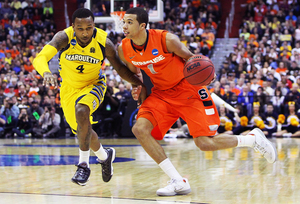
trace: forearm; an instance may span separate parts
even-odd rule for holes
[[[57,49],[51,45],[46,45],[43,49],[37,56],[34,60],[33,63],[34,68],[36,69],[41,76],[45,76],[44,75],[45,72],[49,72],[51,73],[48,65],[48,61],[52,59],[56,54],[57,53]]]
[[[122,78],[133,85],[137,86],[139,85],[143,85],[142,80],[142,78],[141,78],[137,75],[128,69],[124,64],[120,64],[119,66],[114,66],[114,67],[120,76]]]
[[[141,71],[139,69],[138,71],[140,72],[136,73],[136,75],[141,82],[143,82],[143,76]],[[132,84],[132,87],[137,87],[137,85]]]

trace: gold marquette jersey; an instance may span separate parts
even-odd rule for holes
[[[107,33],[101,29],[95,28],[92,40],[86,47],[82,48],[78,43],[74,32],[72,26],[70,26],[64,30],[67,35],[69,39],[68,45],[64,49],[60,51],[59,58],[59,69],[63,84],[66,83],[70,86],[77,88],[82,88],[86,86],[91,84],[95,84],[100,81],[105,80],[105,76],[102,73],[101,66],[105,58],[105,45],[106,41]]]

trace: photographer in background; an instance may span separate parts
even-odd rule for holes
[[[61,119],[59,115],[60,114],[57,114],[54,107],[49,106],[45,106],[44,111],[44,112],[39,119],[38,126],[39,127],[33,128],[33,131],[36,137],[56,137],[56,135],[59,131],[60,129],[60,125]]]
[[[2,106],[0,111],[6,118],[7,122],[4,127],[5,132],[3,133],[6,134],[10,134],[9,136],[13,137],[12,136],[12,129],[16,127],[18,122],[18,117],[20,112],[19,108],[15,105],[13,103],[12,99],[8,97],[4,99],[4,105]]]
[[[39,105],[38,101],[35,100],[31,102],[31,105],[29,109],[28,110],[28,115],[30,115],[30,117],[32,124],[33,128],[34,128],[38,127],[38,123],[40,118],[44,111],[45,110],[41,107]]]
[[[12,131],[14,134],[14,136],[23,137],[31,137],[32,131],[32,125],[30,117],[28,115],[27,110],[26,108],[22,108],[20,111],[19,117],[18,118],[17,127],[12,129]]]

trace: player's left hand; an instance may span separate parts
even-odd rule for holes
[[[137,101],[139,97],[139,95],[141,91],[141,86],[136,86],[138,87],[133,87],[131,93],[134,100]]]
[[[44,72],[43,79],[44,77],[43,84],[43,85],[47,85],[51,86],[51,85],[55,87],[56,89],[58,86],[57,79],[54,77],[52,73],[48,72]]]
[[[139,108],[140,106],[143,102],[144,102],[148,95],[147,92],[147,88],[145,86],[141,86],[141,90],[139,96],[138,103],[137,104]]]
[[[140,85],[136,87],[133,87],[132,91],[131,92],[132,96],[135,101],[138,101],[137,106],[138,104],[138,108],[140,106],[147,97],[147,90],[145,86]]]

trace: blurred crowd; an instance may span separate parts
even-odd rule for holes
[[[299,122],[300,114],[300,48],[300,6],[297,0],[292,1],[282,0],[248,0],[246,13],[241,26],[238,41],[234,47],[232,52],[223,63],[218,75],[218,80],[210,90],[215,93],[231,105],[238,109],[238,113],[229,112],[222,107],[220,108],[221,122],[219,133],[228,132],[226,133],[237,134],[245,133],[254,127],[258,127],[264,131],[267,136],[300,136]]]

